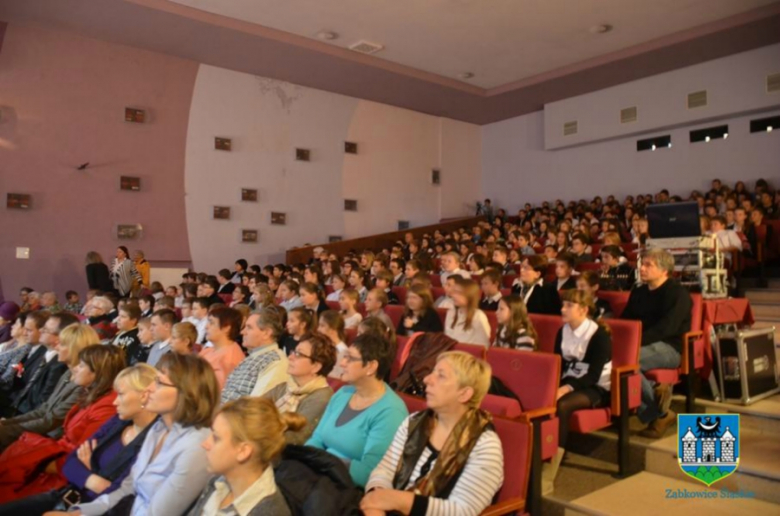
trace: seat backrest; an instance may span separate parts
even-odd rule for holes
[[[599,290],[597,293],[597,297],[605,300],[610,304],[615,318],[620,318],[628,302],[630,292],[620,291],[603,291]]]
[[[522,265],[521,263],[516,263],[511,265],[514,270],[516,275],[519,275]]]
[[[446,317],[448,311],[447,309],[439,308],[435,308],[436,311],[441,321],[443,326],[445,325]]]
[[[602,245],[603,244],[597,243],[592,243],[591,245],[590,243],[592,257],[596,257],[599,256]]]
[[[338,301],[326,301],[326,304],[330,310],[333,310],[340,311],[340,306]]]
[[[496,416],[501,416],[509,418],[516,418],[522,416],[522,409],[520,403],[515,399],[502,396],[487,394],[480,405],[480,408]]]
[[[334,292],[334,289],[332,285],[325,285],[324,287],[324,291],[326,295],[328,295]]]
[[[544,276],[544,281],[545,283],[549,283],[556,280],[555,268],[556,264],[555,263],[551,263],[547,265],[547,270]]]
[[[332,389],[334,393],[340,389],[346,383],[341,380],[336,378],[328,377],[326,378],[328,384]]]
[[[385,312],[391,320],[393,322],[394,328],[397,328],[400,321],[403,315],[405,308],[404,306],[396,305],[387,305],[384,309]]]
[[[351,344],[357,336],[357,328],[350,328],[345,330],[345,343],[347,346],[351,345]]]
[[[355,308],[357,312],[361,314],[361,315],[365,320],[366,316],[366,308],[364,303],[358,303]]]
[[[398,375],[402,367],[409,355],[412,337],[404,336],[396,336],[396,354],[393,362],[391,366],[390,381],[394,380]]]
[[[491,347],[487,351],[487,361],[491,366],[493,375],[501,380],[520,400],[523,410],[529,410],[552,407],[556,407],[556,395],[559,384],[561,364],[559,355],[537,352],[519,351],[511,349]]]
[[[457,351],[461,351],[472,355],[477,358],[485,360],[486,346],[462,343],[458,343],[454,346],[453,350]]]
[[[702,330],[703,308],[703,299],[701,294],[695,293],[691,293],[692,303],[691,331],[698,331]]]
[[[490,325],[490,331],[491,329],[490,338],[490,343],[494,342],[496,338],[497,328],[498,323],[497,322],[497,315],[495,311],[489,310],[482,311],[485,313]]]
[[[441,276],[437,274],[430,274],[429,276],[431,283],[432,287],[442,287]]]
[[[405,287],[392,287],[391,290],[398,298],[401,305],[405,305],[406,301],[407,293],[407,288]]]
[[[506,296],[511,295],[511,288],[502,288],[501,287],[500,292],[502,296]]]
[[[515,498],[527,499],[527,489],[529,480],[532,451],[532,435],[531,424],[525,421],[494,416],[493,424],[502,444],[504,460],[504,482],[498,496],[499,502]]]
[[[577,265],[576,270],[583,272],[584,271],[598,271],[602,268],[602,264],[594,262],[584,262]]]
[[[502,276],[502,284],[504,288],[512,289],[511,288],[513,283],[518,277],[517,275],[509,274]]]
[[[403,400],[410,414],[424,410],[427,408],[426,399],[417,397],[409,395],[405,393],[398,392],[399,397]]]
[[[612,366],[615,367],[638,364],[639,350],[641,346],[642,330],[641,321],[616,319],[609,319],[605,321],[611,329],[612,335]]]
[[[445,291],[444,288],[440,287],[432,287],[431,289],[431,293],[434,301],[435,301],[439,298],[445,295]]]
[[[537,336],[536,346],[539,351],[550,353],[554,352],[555,339],[559,330],[563,325],[562,318],[556,315],[538,314],[531,313],[529,318],[536,332]]]
[[[230,294],[226,294],[222,293],[224,294],[218,294],[218,295],[226,305],[230,305],[232,301],[232,295]]]

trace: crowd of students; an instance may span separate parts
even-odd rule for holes
[[[536,352],[540,343],[528,313],[561,315],[562,326],[553,345],[563,364],[557,398],[560,449],[543,473],[550,488],[565,451],[570,415],[578,409],[610,405],[611,341],[607,323],[613,308],[595,295],[601,287],[632,291],[622,317],[642,321],[641,371],[680,365],[682,335],[690,329],[691,295],[673,278],[674,260],[665,250],[642,249],[637,285],[633,257],[622,245],[634,241],[642,248],[648,232],[641,210],[654,199],[639,195],[620,204],[613,199],[523,208],[511,222],[500,210],[472,228],[414,238],[411,233],[389,249],[366,250],[339,257],[317,248],[309,264],[251,266],[243,259],[214,275],[186,273],[180,285],[166,288],[149,281],[149,263],[120,246],[110,270],[95,251],[86,255],[89,291],[82,307],[75,292],[67,292],[67,304],[60,307],[55,294],[21,290],[21,306],[7,301],[0,310],[0,514],[220,514],[290,514],[315,489],[342,489],[330,509],[341,511],[350,500],[366,514],[478,514],[493,501],[504,480],[501,444],[480,403],[491,387],[491,366],[467,353],[448,351],[438,355],[422,382],[428,410],[411,415],[389,382],[398,336],[441,332],[454,342]],[[715,182],[707,195],[692,194],[717,233],[735,231],[741,244],[749,244],[761,215],[777,217],[776,198],[760,182],[753,197],[739,182],[733,191]],[[674,420],[670,385],[655,385],[643,375],[640,417],[648,437],[661,437]],[[347,473],[328,483],[305,484],[291,461],[318,475],[344,468]],[[405,306],[397,325],[387,315],[386,306],[400,303],[395,287],[404,287]],[[734,216],[734,229],[719,228],[720,216],[750,208],[750,217]],[[432,276],[438,275],[444,293],[435,299]],[[578,274],[577,268],[596,259],[602,265]],[[664,190],[654,202],[675,202]],[[498,325],[493,333],[487,313],[493,311]],[[555,263],[555,279],[547,281],[548,266]]]

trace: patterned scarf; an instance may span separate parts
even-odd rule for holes
[[[489,413],[478,409],[471,408],[461,418],[452,430],[429,473],[419,478],[410,490],[420,495],[446,498],[454,487],[464,467],[473,448],[484,431],[492,428],[492,419]],[[412,416],[409,421],[409,433],[393,482],[394,489],[404,489],[408,482],[422,453],[428,444],[435,422],[435,413],[429,409]]]
[[[318,375],[312,380],[302,386],[298,386],[292,376],[288,377],[286,390],[283,396],[276,401],[276,405],[280,413],[287,412],[296,412],[301,401],[310,394],[315,391],[328,386],[326,378]]]

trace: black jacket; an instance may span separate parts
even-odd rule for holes
[[[576,360],[567,361],[562,357],[562,345],[563,327],[557,332],[554,352],[561,357],[561,385],[571,385],[575,390],[579,390],[597,385],[602,374],[604,367],[612,358],[611,337],[603,327],[599,327],[589,341],[582,363],[587,365],[587,372],[582,376],[578,378],[571,376],[562,377],[570,369],[577,369],[581,367]]]
[[[89,289],[96,289],[103,292],[114,292],[114,286],[112,281],[111,281],[107,265],[103,263],[94,263],[86,265],[86,273]]]
[[[282,457],[274,472],[276,484],[286,500],[293,516],[357,516],[361,514],[359,508],[362,492],[352,481],[346,465],[339,459],[326,451],[307,446],[286,445]]]
[[[558,290],[560,291],[576,289],[576,279],[574,276],[570,276],[563,284]],[[552,285],[557,288],[558,280],[557,278],[553,281]]]
[[[220,286],[217,292],[219,294],[228,294],[232,295],[233,291],[235,290],[236,286],[233,282],[229,282],[222,285]]]
[[[443,324],[436,310],[431,308],[410,328],[406,328],[404,325],[404,319],[406,318],[406,314],[402,316],[397,329],[397,334],[402,336],[407,335],[411,335],[416,332],[430,332],[434,333],[439,332],[443,332]]]
[[[48,363],[40,363],[40,373],[35,375],[30,384],[21,391],[15,402],[15,406],[20,414],[26,413],[40,406],[53,392],[60,378],[67,370],[66,364],[58,361],[57,357],[53,357]]]
[[[535,286],[526,304],[527,311],[531,313],[555,315],[560,315],[561,311],[562,303],[556,287],[558,282],[539,285]],[[513,293],[519,294],[523,297],[525,293],[522,289],[513,286]]]
[[[638,320],[642,322],[642,347],[660,341],[672,345],[680,353],[682,344],[682,336],[691,329],[692,303],[690,294],[676,279],[668,279],[663,285],[652,291],[645,285],[637,286],[632,290],[627,304],[622,314],[623,319]]]

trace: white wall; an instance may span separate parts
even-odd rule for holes
[[[481,196],[480,151],[481,128],[472,125],[209,66],[201,65],[194,88],[187,137],[185,182],[187,222],[193,266],[197,270],[216,270],[243,256],[252,264],[283,260],[285,249],[307,243],[323,243],[330,234],[349,238],[396,230],[398,220],[409,220],[413,227],[438,222],[441,218],[468,215],[468,202]],[[213,205],[231,206],[231,221],[212,220]],[[241,229],[259,229],[259,244],[241,244]],[[259,189],[259,203],[240,202],[241,187]],[[232,152],[214,150],[215,136],[232,138]],[[269,223],[272,210],[287,213],[287,225],[278,227]],[[294,147],[311,149],[311,162],[295,162]],[[344,140],[358,143],[358,155],[344,154]],[[431,169],[442,169],[442,186],[431,185]],[[344,212],[344,199],[358,200],[358,212]]]
[[[769,74],[780,73],[780,44],[775,44],[673,71],[545,105],[545,147],[549,150],[664,129],[677,126],[694,124],[723,117],[730,117],[780,107],[780,92],[767,93],[766,79]],[[687,109],[687,95],[705,89],[708,94],[708,105],[697,108]],[[620,109],[637,106],[638,121],[620,124]],[[563,136],[563,124],[574,120],[578,121],[578,134]]]
[[[749,134],[749,120],[780,114],[780,93],[767,94],[764,81],[767,74],[780,71],[780,44],[759,49],[547,105],[544,110],[482,127],[482,187],[484,194],[512,212],[524,203],[558,199],[573,200],[608,194],[621,195],[651,193],[667,188],[673,193],[688,195],[692,189],[708,188],[711,179],[717,177],[730,183],[740,180],[750,182],[763,177],[780,186],[780,132]],[[729,139],[695,144],[689,143],[689,130],[722,124],[729,124]],[[671,134],[673,148],[636,152],[636,141],[649,136]],[[708,88],[710,105],[702,110],[685,110],[685,94],[703,88]],[[578,119],[580,133],[576,138],[577,145],[564,144],[559,130],[564,121]],[[639,105],[639,121],[632,129],[619,126],[619,108]]]
[[[731,183],[741,179],[749,184],[762,176],[780,187],[780,132],[749,134],[749,121],[752,117],[739,117],[722,121],[729,124],[729,139],[693,144],[688,143],[688,131],[700,126],[686,127],[668,131],[674,144],[671,149],[636,152],[636,138],[627,138],[554,151],[544,150],[544,117],[541,111],[483,127],[482,156],[484,194],[512,213],[526,202],[537,203],[560,198],[566,201],[611,194],[619,195],[655,193],[666,187],[673,194],[688,195],[692,189],[707,189],[713,177]],[[760,116],[778,115],[778,110]]]

